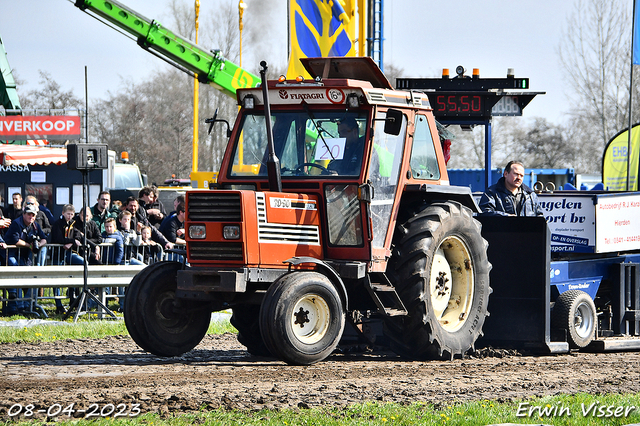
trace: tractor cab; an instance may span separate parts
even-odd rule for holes
[[[373,263],[371,268],[384,270],[391,243],[392,211],[397,210],[406,179],[430,180],[437,185],[442,175],[433,136],[434,123],[429,124],[427,95],[414,94],[415,99],[400,99],[370,58],[357,58],[356,62],[332,57],[331,73],[321,77],[325,58],[306,60],[307,67],[316,78],[308,83],[283,80],[268,82],[271,122],[275,155],[278,159],[283,192],[308,194],[318,200],[322,236],[325,258],[355,260]],[[238,90],[238,102],[242,106],[218,177],[218,189],[244,189],[256,191],[270,191],[267,162],[269,156],[263,95],[260,88]],[[416,119],[414,140],[418,142],[412,151],[406,149],[409,123]],[[410,177],[402,173],[405,156],[412,154]],[[370,77],[370,81],[350,79],[355,75]],[[425,111],[420,114],[414,112],[419,108]]]

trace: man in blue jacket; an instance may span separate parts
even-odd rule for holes
[[[497,183],[489,187],[482,196],[479,205],[483,215],[522,216],[543,216],[543,213],[539,206],[537,194],[533,190],[523,183],[524,173],[524,167],[522,163],[517,161],[510,161],[505,167],[502,178],[499,179]]]

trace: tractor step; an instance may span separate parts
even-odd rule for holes
[[[367,276],[365,281],[367,289],[378,309],[378,312],[387,316],[399,316],[406,315],[408,313],[395,288],[388,279],[384,273],[376,273]]]
[[[376,283],[371,283],[371,287],[374,291],[379,292],[395,292],[395,288],[391,285],[380,284]]]

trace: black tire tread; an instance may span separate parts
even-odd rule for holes
[[[394,238],[394,248],[389,266],[387,270],[390,278],[409,313],[407,317],[402,318],[394,317],[385,319],[384,332],[390,340],[392,349],[401,356],[412,359],[451,359],[473,349],[475,341],[482,335],[482,325],[487,314],[486,309],[491,291],[488,279],[491,266],[487,258],[487,250],[488,244],[481,235],[481,224],[474,219],[470,210],[457,202],[449,201],[430,205],[416,212],[407,220],[398,226]],[[445,225],[445,221],[453,221],[460,225],[456,235],[463,236],[462,232],[469,234],[467,241],[473,241],[479,248],[473,263],[476,270],[476,287],[481,280],[486,283],[486,296],[482,301],[484,314],[478,327],[473,330],[470,344],[451,340],[445,331],[432,328],[428,313],[428,295],[424,286],[423,276],[430,266],[426,265],[429,250],[434,243],[434,238],[441,238],[441,228]],[[467,242],[469,249],[473,250],[472,245]]]

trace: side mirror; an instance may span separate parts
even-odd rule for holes
[[[388,109],[386,115],[385,121],[384,132],[395,136],[399,135],[402,127],[403,119],[403,115],[402,111],[393,109]]]
[[[231,132],[230,126],[227,120],[221,119],[217,119],[218,112],[218,108],[217,108],[214,113],[213,117],[205,120],[205,124],[210,124],[208,131],[208,134],[210,134],[212,130],[214,123],[219,122],[225,123],[227,128],[227,137],[228,139],[231,135],[232,131]]]

